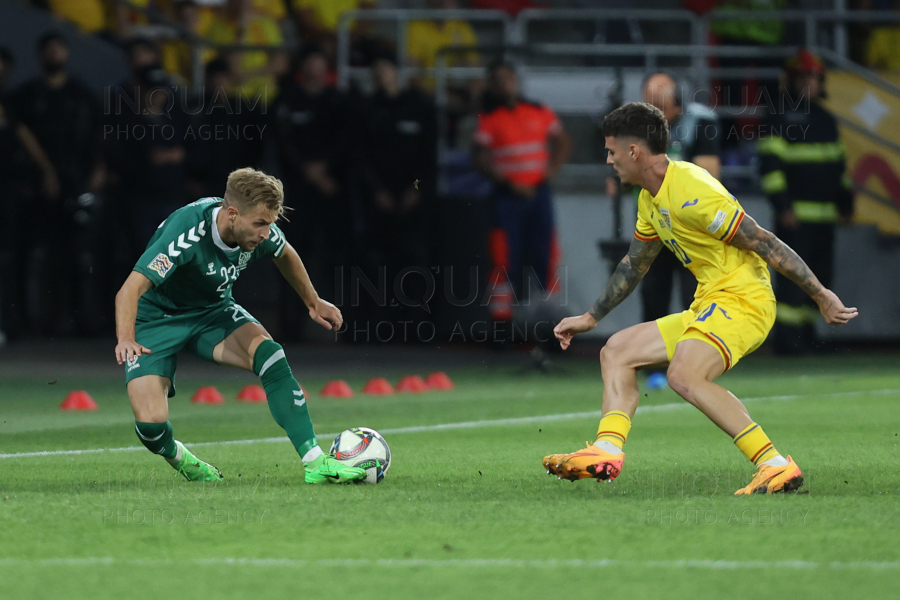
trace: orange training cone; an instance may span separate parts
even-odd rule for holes
[[[363,393],[374,395],[390,395],[395,393],[393,386],[384,378],[372,378],[367,382],[363,388]]]
[[[441,390],[452,390],[455,386],[451,379],[443,372],[436,372],[429,374],[425,381],[430,389]]]
[[[396,391],[417,393],[427,391],[428,387],[423,379],[417,375],[407,375],[401,379],[396,388]]]
[[[61,410],[69,410],[84,411],[97,410],[98,406],[96,403],[86,391],[71,391],[66,397],[60,406]]]
[[[326,384],[321,392],[321,396],[347,398],[353,396],[353,392],[348,383],[343,380],[333,380],[326,383]]]
[[[252,384],[244,387],[237,395],[237,400],[241,402],[254,403],[267,402],[267,397],[263,388],[258,385]]]
[[[191,402],[199,404],[220,404],[224,403],[224,396],[213,386],[205,386],[200,388],[199,388],[191,398]]]

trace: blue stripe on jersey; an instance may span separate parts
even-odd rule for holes
[[[731,230],[738,215],[741,211],[737,209],[732,220],[725,232],[718,240],[722,240],[727,237]]]

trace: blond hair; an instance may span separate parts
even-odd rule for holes
[[[226,186],[225,199],[226,204],[234,204],[242,213],[259,205],[263,205],[270,210],[277,212],[279,218],[283,216],[285,211],[283,185],[281,181],[275,177],[258,170],[248,167],[234,170],[228,177]]]

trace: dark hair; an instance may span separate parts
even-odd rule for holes
[[[300,63],[304,63],[308,59],[313,56],[318,56],[327,60],[327,55],[324,49],[318,45],[310,43],[302,47],[299,52],[299,59]]]
[[[228,61],[222,58],[216,58],[207,63],[205,70],[205,77],[209,78],[210,77],[222,74],[231,74],[231,69]]]
[[[37,48],[39,52],[43,52],[46,47],[52,42],[59,42],[68,48],[68,42],[61,32],[52,30],[41,35],[37,43]]]
[[[654,154],[664,154],[667,149],[669,134],[668,124],[662,112],[657,108],[649,104],[641,102],[633,102],[620,107],[609,114],[604,120],[602,130],[604,137],[633,137],[645,141],[650,150]]]
[[[161,87],[172,87],[173,83],[164,69],[158,64],[153,64],[142,67],[137,71],[136,76],[141,85],[146,88]]]
[[[371,59],[372,65],[379,62],[386,62],[397,68],[399,65],[396,57],[393,53],[381,51],[376,53]]]
[[[496,60],[492,62],[488,65],[488,76],[491,77],[499,70],[507,70],[516,75],[516,67],[510,62],[502,60]]]
[[[147,37],[135,37],[127,41],[125,45],[126,54],[131,57],[136,48],[145,48],[150,50],[158,56],[161,54],[160,48],[156,41]]]

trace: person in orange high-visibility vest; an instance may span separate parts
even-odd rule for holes
[[[490,249],[494,266],[490,282],[492,295],[490,308],[494,321],[511,321],[515,294],[527,294],[528,278],[525,273],[533,274],[544,290],[552,291],[555,285],[554,276],[559,258],[559,247],[556,239],[550,182],[570,156],[571,142],[560,121],[549,107],[525,99],[520,95],[518,78],[513,65],[498,61],[490,67],[484,110],[480,115],[475,138],[475,165],[493,184],[494,227],[490,237]]]

